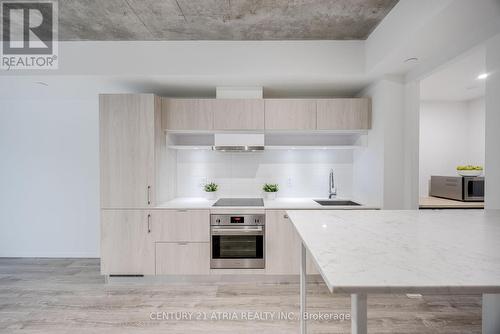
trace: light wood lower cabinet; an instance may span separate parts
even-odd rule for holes
[[[156,243],[156,275],[202,275],[209,274],[210,266],[210,243],[196,243],[180,242]]]
[[[158,210],[153,213],[152,220],[152,228],[154,232],[154,240],[160,242],[209,242],[210,234],[210,214],[209,210]]]
[[[266,273],[280,275],[294,275],[300,273],[300,257],[301,241],[293,226],[284,210],[266,210]],[[308,253],[307,258],[307,274],[316,274],[318,273]]]
[[[155,275],[155,253],[151,227],[151,212],[148,210],[101,210],[101,273],[105,275]]]
[[[108,275],[203,275],[210,273],[210,251],[209,210],[111,210],[101,210],[101,274]],[[266,274],[283,275],[299,275],[300,263],[300,249],[301,241],[284,210],[266,210]],[[307,258],[307,273],[312,274],[318,273],[308,253]]]

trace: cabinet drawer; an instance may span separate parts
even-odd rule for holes
[[[155,241],[162,242],[209,242],[210,224],[209,219],[209,210],[162,210],[153,212],[152,219],[152,230]]]
[[[197,275],[209,274],[210,260],[210,243],[156,243],[156,275]]]

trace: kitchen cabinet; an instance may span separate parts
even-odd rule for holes
[[[212,99],[212,106],[214,121],[214,130],[263,130],[265,122],[264,111],[264,100],[260,99]]]
[[[210,238],[210,214],[209,210],[158,210],[154,212],[152,222],[155,241],[168,242],[209,242]]]
[[[156,275],[202,275],[209,274],[210,266],[210,243],[200,243],[178,242],[165,243],[156,243]]]
[[[316,130],[316,100],[312,99],[265,99],[265,126],[266,130]]]
[[[161,116],[160,99],[150,94],[108,94],[99,96],[100,110],[99,118],[100,130],[100,172],[101,208],[147,208],[155,205],[156,197],[157,166],[162,143]]]
[[[266,273],[278,275],[298,275],[300,272],[300,259],[301,241],[293,226],[284,210],[266,210]],[[308,252],[307,257],[307,274],[318,274]]]
[[[317,99],[317,130],[363,130],[371,128],[371,100],[368,98],[340,98],[336,99]]]
[[[101,274],[106,275],[154,275],[155,271],[155,252],[151,226],[151,212],[148,210],[101,210]]]
[[[213,99],[180,99],[162,98],[163,125],[163,129],[172,130],[213,130]]]

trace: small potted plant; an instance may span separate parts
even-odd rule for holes
[[[279,189],[278,184],[270,184],[266,183],[263,187],[263,191],[267,194],[266,195],[267,200],[272,200],[276,199],[276,196]]]
[[[207,194],[207,198],[210,200],[214,200],[216,197],[216,193],[218,189],[218,185],[216,183],[212,182],[211,182],[204,185],[204,190]]]

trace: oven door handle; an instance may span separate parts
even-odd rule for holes
[[[262,227],[246,229],[234,228],[235,229],[225,228],[212,227],[212,235],[263,235],[263,229]]]

